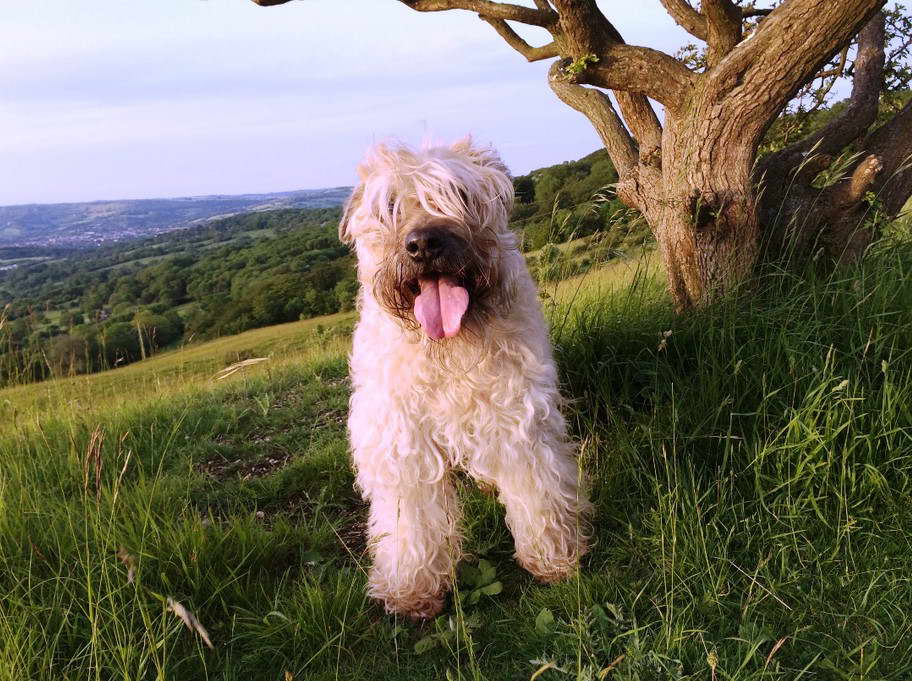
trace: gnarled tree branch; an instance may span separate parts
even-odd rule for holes
[[[739,112],[740,120],[736,121],[746,139],[752,142],[758,139],[770,121],[831,56],[852,38],[884,4],[884,0],[840,0],[839,4],[827,0],[790,0],[775,9],[756,30],[751,39],[738,44],[724,61],[708,71],[706,85],[718,104]]]
[[[877,155],[871,154],[862,160],[848,177],[825,190],[823,194],[825,199],[822,203],[825,214],[832,219],[840,217],[844,212],[860,203],[872,186],[877,176],[883,169],[883,163]]]
[[[861,145],[865,153],[875,154],[883,164],[883,171],[877,178],[876,191],[883,213],[890,219],[900,213],[912,192],[912,98],[892,119],[871,133]]]
[[[649,48],[627,45],[619,32],[602,13],[595,2],[576,0],[552,0],[559,13],[559,27],[555,35],[562,55],[576,59],[577,82],[622,92],[639,93],[655,99],[671,109],[677,108],[683,101],[694,74],[680,62],[667,54]]]
[[[857,55],[855,61],[852,92],[845,109],[823,128],[764,160],[764,167],[777,169],[777,174],[785,174],[803,162],[804,156],[813,150],[814,154],[834,155],[863,135],[875,121],[883,79],[885,53],[884,48],[885,33],[883,12],[877,12],[860,32]]]
[[[618,91],[639,93],[660,102],[670,109],[677,111],[691,92],[695,75],[678,60],[662,52],[649,48],[628,45],[624,43],[612,43],[596,53],[599,61],[589,64],[579,76],[579,82]]]
[[[707,58],[707,63],[710,68],[732,51],[742,38],[742,10],[730,0],[703,0],[701,13],[705,16],[707,29],[707,40],[709,47]]]
[[[863,159],[856,167],[849,177],[823,191],[819,200],[826,226],[819,236],[819,241],[829,256],[836,261],[848,262],[859,259],[867,247],[874,239],[875,233],[865,222],[870,209],[865,200],[883,169],[882,161],[874,154]]]
[[[559,49],[556,43],[552,42],[546,45],[538,47],[534,47],[530,45],[520,36],[502,19],[494,19],[480,14],[481,19],[491,25],[504,40],[512,47],[521,54],[530,62],[551,58],[559,56]]]
[[[764,17],[769,15],[773,10],[772,8],[767,8],[741,7],[741,12],[742,18]]]
[[[827,0],[790,0],[775,9],[754,33],[752,38],[741,42],[724,62],[707,74],[711,87],[717,88],[721,100],[736,89],[738,98],[752,101],[753,105],[746,108],[753,123],[762,131],[765,122],[774,117],[805,82],[819,71],[828,58],[848,42],[883,4],[885,0],[841,0],[838,4]],[[819,16],[827,16],[828,22],[817,21]]]
[[[706,18],[699,12],[686,0],[660,0],[663,6],[674,21],[688,32],[699,40],[706,41],[708,36],[706,22]]]
[[[615,110],[606,94],[598,90],[581,86],[568,79],[562,68],[567,65],[568,60],[554,62],[549,71],[548,80],[550,87],[561,101],[583,114],[589,119],[595,128],[619,174],[622,179],[636,168],[638,156],[637,146]]]
[[[543,27],[547,27],[557,22],[557,16],[555,12],[540,8],[535,9],[514,4],[495,2],[488,0],[398,0],[407,6],[417,11],[426,12],[432,12],[456,9],[468,10],[493,19],[510,20]]]
[[[898,216],[912,192],[912,99],[904,108],[887,123],[869,135],[861,146],[864,157],[847,178],[823,191],[820,198],[821,214],[828,224],[819,238],[833,259],[843,261],[857,260],[877,235],[876,228]]]
[[[647,97],[641,94],[619,91],[614,91],[621,114],[639,145],[641,164],[659,167],[662,141],[662,126],[652,106]]]

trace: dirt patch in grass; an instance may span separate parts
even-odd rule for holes
[[[197,465],[197,470],[202,474],[220,480],[225,480],[231,478],[237,478],[245,481],[269,475],[285,467],[294,456],[290,453],[270,454],[251,461],[238,458],[230,459],[220,456],[214,456]]]
[[[348,414],[347,409],[329,409],[318,414],[314,423],[314,427],[338,426],[345,427]]]
[[[358,565],[368,554],[367,540],[368,507],[366,503],[359,501],[343,514],[341,522],[337,531],[337,537],[346,560]]]

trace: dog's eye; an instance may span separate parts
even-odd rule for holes
[[[388,211],[391,215],[395,212],[396,208],[396,198],[391,196],[388,201]]]

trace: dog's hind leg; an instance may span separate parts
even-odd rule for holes
[[[434,457],[391,456],[388,452],[355,448],[354,456],[358,475],[358,484],[370,505],[368,540],[373,562],[369,576],[369,594],[383,601],[388,611],[423,619],[434,617],[442,608],[445,594],[451,583],[454,570],[460,555],[457,501],[452,483],[442,461],[435,468],[427,465]]]

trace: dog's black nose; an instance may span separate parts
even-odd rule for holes
[[[423,227],[411,231],[405,238],[405,250],[413,259],[419,262],[429,262],[438,257],[444,255],[450,242],[449,236],[445,229],[434,227]]]

